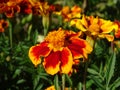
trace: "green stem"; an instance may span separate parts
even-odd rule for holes
[[[114,51],[114,41],[111,42],[111,48],[113,54]]]
[[[59,83],[58,79],[58,75],[56,73],[54,81],[55,89],[58,90],[59,90],[59,86],[58,81]]]
[[[62,90],[66,89],[65,88],[65,74],[62,74]]]
[[[3,31],[2,35],[4,40],[5,40],[5,33]]]
[[[86,78],[87,74],[88,62],[85,63],[85,68],[83,80],[83,90],[86,90]]]
[[[49,15],[46,15],[42,17],[42,22],[44,29],[44,35],[45,37],[48,31],[49,25]]]
[[[44,28],[44,35],[45,37],[48,31],[48,28]]]
[[[11,49],[12,47],[12,26],[13,25],[9,24],[9,32],[10,44]]]

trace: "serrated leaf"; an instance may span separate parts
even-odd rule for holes
[[[91,74],[96,75],[100,74],[98,72],[93,69],[89,68],[86,70]]]
[[[92,64],[91,67],[92,68],[98,72],[99,70],[99,68],[94,64]]]
[[[91,76],[91,78],[94,82],[95,85],[103,90],[104,90],[104,87],[99,80],[99,79],[93,76]]]
[[[116,90],[116,88],[120,86],[120,77],[116,79],[110,87],[110,90]]]
[[[88,80],[86,83],[86,87],[87,89],[91,87],[94,82],[92,81],[94,80]]]
[[[108,86],[111,79],[114,73],[115,64],[116,58],[116,53],[114,52],[111,56],[109,60],[107,69],[106,74],[106,82],[107,86]]]

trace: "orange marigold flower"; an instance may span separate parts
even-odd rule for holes
[[[21,9],[21,11],[19,12],[23,13],[28,14],[32,13],[32,6],[30,2],[28,1],[30,0],[22,0],[19,4],[19,5]]]
[[[14,16],[15,13],[19,13],[20,11],[20,7],[17,5],[13,6],[7,6],[6,9],[5,15],[10,18]]]
[[[82,9],[78,6],[74,5],[76,6],[74,6],[70,9],[68,6],[63,8],[62,13],[62,15],[65,21],[69,21],[73,18],[80,18],[81,16]]]
[[[54,85],[51,86],[45,89],[46,90],[56,90]]]
[[[40,1],[34,0],[29,0],[29,2],[30,2],[32,6],[33,14],[35,14],[43,16],[48,16],[50,12],[51,7],[49,6],[51,5],[47,4],[49,3],[41,0]]]
[[[4,29],[8,27],[8,22],[2,19],[1,21],[0,19],[0,32],[4,32]]]
[[[112,31],[117,29],[117,25],[116,25],[112,22],[110,20],[106,20],[96,17],[91,16],[87,16],[83,15],[82,18],[83,19],[75,19],[71,20],[70,24],[71,26],[75,25],[78,29],[84,32],[89,32],[90,35],[91,33],[91,35],[96,37],[97,36],[101,38],[105,38],[109,41],[113,41],[114,37],[115,36],[109,34],[112,32]]]
[[[60,28],[56,31],[56,30],[51,32],[46,36],[45,40],[41,43],[36,45],[37,46],[32,46],[29,51],[29,56],[34,65],[36,66],[41,63],[41,58],[39,57],[44,57],[43,63],[44,69],[45,67],[46,72],[52,75],[53,75],[59,72],[68,74],[69,73],[71,69],[73,64],[73,60],[76,59],[83,58],[87,58],[88,55],[87,54],[91,53],[92,49],[90,45],[84,40],[79,38],[80,34],[78,33],[76,33],[72,31],[62,30],[64,29]]]
[[[15,13],[16,13],[20,12],[20,8],[18,4],[19,2],[20,4],[21,0],[6,0],[6,1],[1,3],[0,6],[1,7],[3,8],[0,8],[0,13],[6,13],[4,14],[8,17],[13,17]]]
[[[73,18],[80,18],[81,16],[82,9],[78,6],[74,5],[76,6],[74,6],[71,8],[68,6],[63,7],[61,11],[57,12],[56,13],[56,14],[61,15],[62,15],[63,18],[65,22],[67,22],[71,20]]]

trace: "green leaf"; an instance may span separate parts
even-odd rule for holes
[[[68,74],[65,75],[66,79],[66,82],[67,80],[71,87],[72,85],[72,81],[70,77],[68,75]]]
[[[52,84],[52,81],[48,78],[45,76],[40,76],[40,78],[45,80],[49,83]]]
[[[54,80],[55,89],[58,90],[59,90],[59,86],[58,75],[56,73]]]
[[[116,58],[116,53],[114,52],[111,56],[108,63],[106,74],[106,82],[107,86],[108,86],[111,79],[114,73],[115,64]]]
[[[42,88],[44,84],[40,84],[35,90],[42,90]]]
[[[100,68],[99,73],[102,74],[103,72],[103,63],[100,63]]]
[[[15,78],[19,75],[20,75],[21,71],[20,69],[16,69],[14,73],[12,78],[14,79]]]
[[[79,82],[77,88],[77,90],[82,90],[82,84],[83,83]]]
[[[86,88],[89,89],[93,84],[94,83],[93,80],[90,80],[86,82]]]
[[[28,35],[27,40],[29,41],[30,40],[30,36],[32,28],[32,23],[30,26],[29,24],[28,33],[27,31]]]
[[[117,77],[117,81],[116,79],[110,87],[110,90],[116,90],[116,88],[120,86],[120,76],[118,79]]]
[[[93,69],[89,68],[86,70],[91,74],[96,75],[100,74],[98,72]]]
[[[32,20],[32,14],[29,14],[26,18],[26,19],[28,22]]]
[[[17,84],[20,84],[25,82],[27,80],[21,79],[17,81]]]
[[[21,21],[22,24],[26,24],[28,22],[32,20],[32,14],[28,14],[30,15],[25,16]]]
[[[34,44],[38,43],[37,42],[38,35],[38,31],[36,29],[33,37],[34,39]]]
[[[104,87],[99,80],[99,78],[95,78],[97,77],[90,75],[92,76],[90,76],[92,80],[93,80],[95,85],[103,90],[104,90]]]
[[[98,66],[97,66],[94,64],[92,64],[91,67],[92,68],[96,71],[99,72],[99,70]]]
[[[35,78],[34,76],[33,85],[33,90],[36,90],[36,88],[39,82],[40,78],[40,76],[38,74]]]

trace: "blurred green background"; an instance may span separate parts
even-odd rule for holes
[[[12,29],[13,36],[12,37],[12,46],[11,44],[8,35],[9,37],[9,31],[7,30],[6,29],[5,33],[0,33],[0,90],[41,90],[41,88],[43,88],[52,84],[53,80],[52,76],[47,75],[44,70],[40,65],[38,68],[35,68],[31,62],[28,57],[28,51],[31,46],[37,43],[37,37],[39,33],[42,34],[43,34],[43,30],[42,32],[43,27],[41,23],[41,17],[34,16],[30,15],[20,15],[18,16],[17,16],[13,19],[9,19],[10,22],[12,27],[7,28],[10,29]],[[84,9],[84,13],[87,15],[91,15],[98,16],[102,18],[114,21],[115,20],[120,20],[120,0],[46,0],[51,4],[56,4],[67,5],[71,6],[74,5],[78,5]],[[115,71],[115,75],[113,79],[119,76],[120,76],[120,67],[119,63],[120,63],[119,57],[120,57],[118,54]],[[7,19],[4,15],[0,15],[1,20],[2,18]],[[50,27],[58,27],[54,25]],[[99,48],[102,49],[102,47]]]

